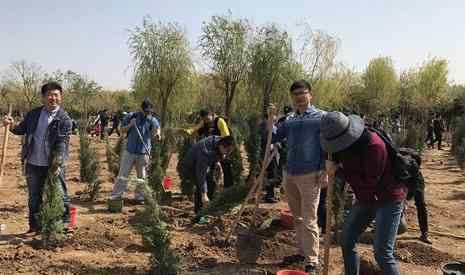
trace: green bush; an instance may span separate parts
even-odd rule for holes
[[[452,152],[458,163],[461,168],[463,169],[465,165],[465,117],[460,117],[456,119],[455,128],[452,137],[452,149],[451,147]]]
[[[247,154],[249,166],[249,178],[258,176],[260,165],[261,137],[259,128],[259,124],[260,120],[258,115],[250,116],[247,121],[248,129],[248,135],[245,141],[245,147]]]
[[[106,143],[106,153],[108,168],[114,180],[118,175],[120,166],[120,162],[122,154],[122,150],[124,141],[124,137],[120,137],[114,147],[109,142],[108,138],[105,139]]]
[[[159,275],[169,275],[176,274],[179,270],[179,259],[175,252],[171,247],[171,237],[167,227],[167,223],[162,220],[161,213],[156,197],[157,197],[156,192],[147,184],[145,184],[145,193],[144,218],[144,223],[138,226],[143,239],[144,244],[147,245],[151,253],[150,261],[152,268],[152,274]]]
[[[63,221],[64,208],[63,199],[63,194],[60,181],[58,177],[58,171],[62,165],[62,160],[57,157],[54,157],[51,167],[50,166],[44,188],[42,201],[43,201],[40,215],[41,227],[41,234],[44,247],[48,248],[57,244],[57,242],[61,240],[63,236],[63,228],[64,230]]]
[[[186,196],[190,199],[192,198],[194,191],[194,185],[192,181],[187,177],[184,175],[183,170],[183,164],[186,156],[188,152],[194,143],[194,138],[190,135],[188,135],[183,138],[181,142],[178,143],[178,156],[177,171],[179,176],[181,180],[181,193]]]
[[[88,185],[87,186],[85,191],[89,196],[92,201],[96,200],[99,194],[101,182],[98,177],[99,163],[97,157],[97,153],[94,149],[90,147],[90,139],[84,131],[80,131],[80,180]]]

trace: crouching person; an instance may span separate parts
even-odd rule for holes
[[[192,146],[185,157],[183,164],[183,172],[186,178],[187,178],[193,182],[196,188],[194,202],[194,209],[196,216],[195,222],[200,224],[208,222],[202,215],[202,209],[208,206],[209,201],[212,199],[215,189],[215,184],[211,170],[215,163],[227,158],[233,151],[235,147],[234,140],[231,136],[219,137],[221,136],[211,136],[201,140]]]
[[[327,162],[326,167],[329,173],[345,179],[353,189],[356,200],[344,222],[342,248],[344,261],[345,275],[359,275],[360,263],[355,245],[359,237],[366,229],[374,219],[376,225],[375,230],[374,249],[375,259],[385,275],[400,275],[394,255],[395,241],[407,192],[405,185],[396,181],[393,175],[393,170],[387,147],[381,138],[375,133],[365,128],[363,120],[358,116],[354,115],[346,116],[339,112],[329,112],[322,118],[321,127],[321,143],[324,150],[333,154],[333,162]]]

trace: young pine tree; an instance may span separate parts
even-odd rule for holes
[[[49,169],[47,178],[44,187],[41,212],[40,216],[41,218],[41,232],[43,244],[44,247],[50,247],[55,245],[62,239],[64,227],[63,224],[64,207],[63,200],[63,194],[60,181],[58,175],[62,166],[63,160],[55,155],[53,158],[52,164]]]
[[[171,238],[166,224],[162,219],[159,206],[156,198],[160,196],[147,184],[145,184],[145,194],[144,217],[144,224],[141,225],[140,228],[144,242],[149,248],[151,252],[150,260],[152,268],[152,274],[159,275],[170,275],[177,274],[179,267],[179,259],[174,250],[170,247],[171,243]]]
[[[87,185],[85,192],[89,195],[89,198],[93,201],[97,199],[100,189],[101,182],[98,178],[97,173],[99,169],[99,164],[97,158],[97,154],[95,150],[90,147],[90,140],[85,132],[81,131],[80,138],[80,176],[81,182],[85,182]]]

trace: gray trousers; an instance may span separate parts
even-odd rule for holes
[[[146,166],[150,160],[148,155],[133,154],[124,149],[121,159],[119,173],[117,178],[111,195],[111,199],[116,199],[122,197],[127,188],[128,177],[134,165],[135,165],[137,178],[145,180],[146,178]],[[144,200],[144,188],[142,183],[138,182],[136,183],[135,198],[137,200]]]

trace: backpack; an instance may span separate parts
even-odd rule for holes
[[[394,179],[400,184],[405,184],[408,190],[407,198],[408,200],[412,199],[415,193],[419,187],[419,183],[421,175],[420,167],[421,163],[421,157],[419,153],[415,150],[410,148],[397,148],[391,139],[387,134],[383,132],[373,128],[369,128],[370,131],[375,133],[382,139],[386,146],[390,160],[391,160]]]
[[[231,128],[230,125],[229,127],[230,123],[228,119],[224,117],[219,116],[217,117],[216,117],[214,121],[214,125],[215,131],[216,131],[220,132],[218,126],[218,122],[221,117],[225,122],[227,126],[228,130],[230,134],[230,136],[233,136],[233,133]]]

